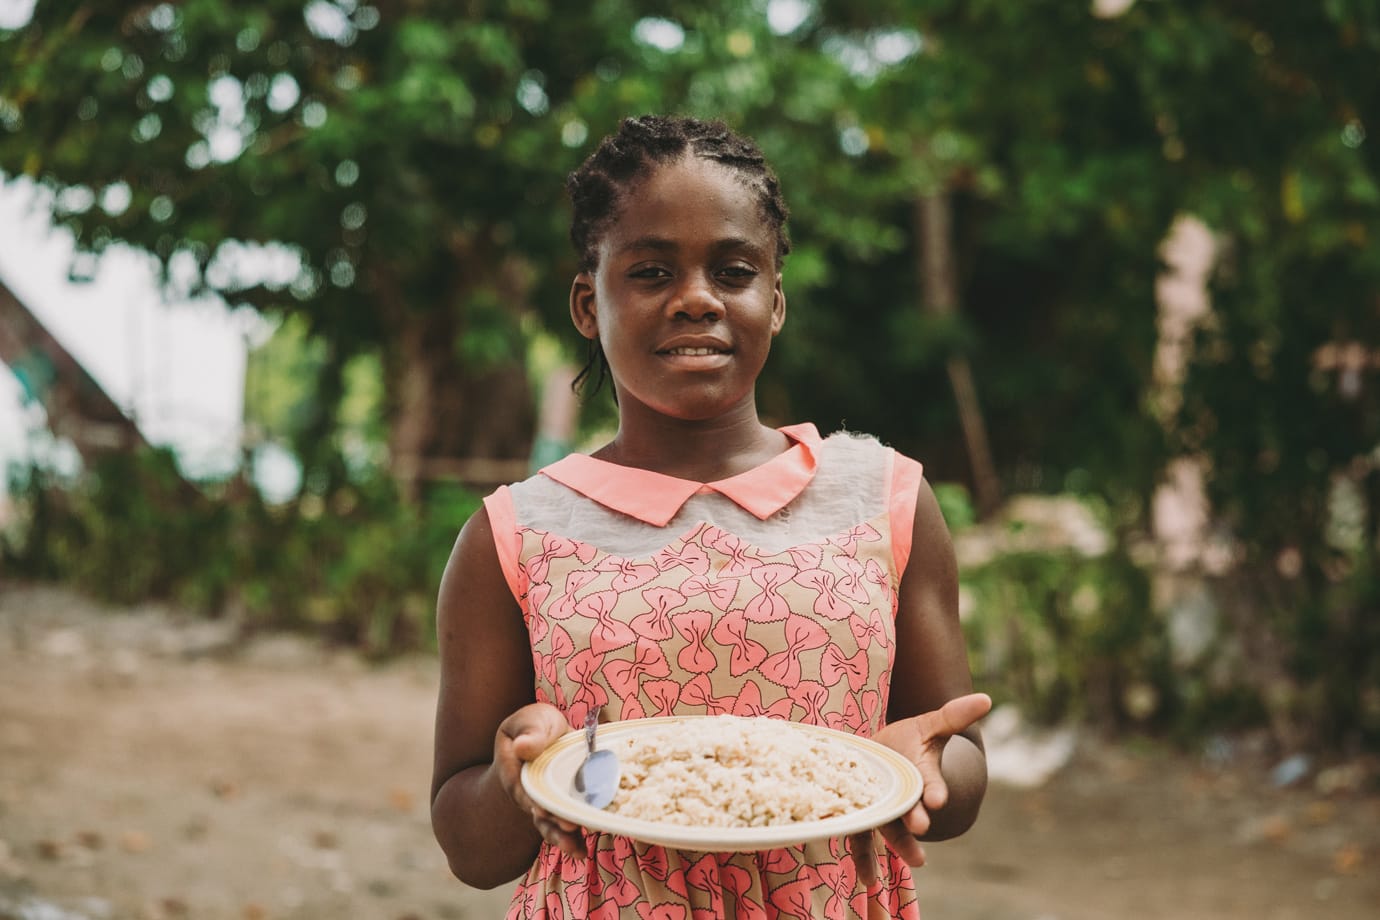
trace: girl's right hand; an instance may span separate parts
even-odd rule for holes
[[[584,837],[579,826],[555,817],[535,803],[527,794],[521,783],[522,765],[535,759],[548,747],[571,730],[565,715],[550,703],[531,703],[517,710],[501,723],[495,737],[493,764],[498,773],[502,788],[523,811],[531,815],[535,826],[545,841],[568,855],[577,857],[587,855]]]

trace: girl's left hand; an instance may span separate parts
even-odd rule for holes
[[[944,749],[951,737],[969,728],[990,711],[993,703],[987,694],[973,693],[950,700],[939,709],[889,724],[872,738],[904,754],[917,765],[923,781],[923,792],[920,800],[910,812],[880,828],[880,832],[896,854],[911,866],[923,866],[925,853],[918,839],[930,829],[930,813],[943,808],[948,801],[948,787],[941,769]],[[873,831],[850,836],[850,845],[859,878],[868,887],[879,880]]]

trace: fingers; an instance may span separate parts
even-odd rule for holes
[[[942,770],[942,745],[936,745],[925,752],[917,762],[917,766],[922,778],[922,791],[921,802],[913,812],[925,812],[923,822],[918,818],[910,822],[916,834],[923,834],[928,830],[929,822],[928,810],[940,810],[947,803],[948,789]],[[916,827],[921,823],[925,824],[923,828]]]
[[[849,836],[849,850],[853,858],[858,879],[868,889],[880,881],[873,831],[869,831]]]
[[[520,774],[522,765],[535,759],[553,743],[571,730],[565,716],[556,707],[541,703],[521,707],[501,723],[495,739],[495,762],[499,768],[505,789],[517,805],[531,816],[534,825],[544,841],[570,856],[579,857],[587,855],[587,844],[583,831],[578,825],[552,815],[532,801],[521,785]]]
[[[849,836],[849,851],[854,862],[857,878],[864,888],[870,890],[881,884],[881,877],[876,840],[873,830]],[[894,853],[911,867],[919,868],[925,864],[926,854],[920,842],[899,821],[893,821],[878,829]]]
[[[538,703],[522,707],[502,722],[496,734],[494,748],[494,764],[504,790],[523,811],[529,812],[535,807],[522,788],[520,777],[522,765],[536,758],[544,750],[570,730],[564,716],[553,706]]]
[[[948,800],[948,788],[942,769],[943,753],[951,735],[931,730],[932,726],[921,723],[918,727],[925,739],[914,761],[922,779],[922,790],[921,801],[907,818],[907,822],[915,833],[922,834],[928,830],[929,821],[927,810],[942,809]],[[939,710],[918,717],[921,722],[936,722],[943,718],[943,711]]]
[[[581,857],[588,855],[586,839],[580,827],[551,815],[538,807],[534,806],[531,811],[533,822],[544,841],[560,850],[568,856]]]
[[[990,712],[992,705],[992,699],[985,693],[972,693],[950,700],[939,709],[917,717],[917,728],[925,740],[924,750],[916,762],[923,781],[922,808],[932,811],[944,808],[948,798],[948,787],[942,772],[943,751],[949,739],[954,735],[966,730]],[[928,814],[921,818],[914,812],[907,822],[916,833],[924,833],[929,824]],[[924,830],[917,829],[922,822],[925,826]]]
[[[879,828],[882,835],[893,852],[908,865],[918,868],[926,863],[926,855],[922,845],[913,832],[901,820],[895,820]],[[875,858],[872,863],[874,874],[876,871]],[[926,827],[929,820],[926,816]]]

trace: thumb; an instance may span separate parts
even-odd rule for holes
[[[563,714],[555,707],[538,704],[523,707],[503,722],[499,730],[509,743],[513,754],[523,761],[529,761],[535,758],[555,741],[571,730]]]
[[[988,714],[992,707],[991,697],[984,693],[970,693],[953,699],[944,704],[937,713],[937,724],[933,726],[935,734],[949,736],[962,732]]]

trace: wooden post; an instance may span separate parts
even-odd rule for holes
[[[917,265],[923,308],[938,315],[950,316],[958,311],[957,274],[953,250],[951,207],[948,192],[941,191],[921,196],[916,201]],[[1001,488],[994,466],[985,425],[978,400],[970,364],[965,355],[950,357],[946,367],[955,399],[973,478],[977,510],[980,516],[985,516],[996,509],[1001,500]]]

